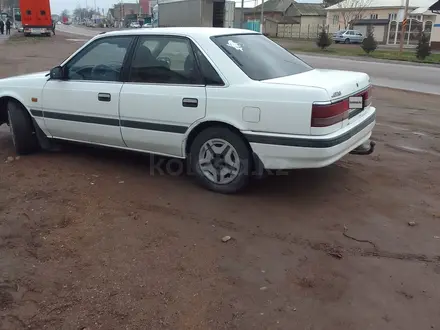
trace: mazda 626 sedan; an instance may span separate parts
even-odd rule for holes
[[[210,190],[225,193],[237,192],[246,186],[253,175],[279,169],[317,168],[330,165],[349,153],[370,154],[375,147],[370,138],[375,122],[375,109],[371,104],[371,88],[369,76],[364,73],[315,69],[261,34],[246,30],[219,28],[156,28],[106,32],[93,38],[61,64],[46,72],[23,75],[0,80],[0,124],[7,123],[10,127],[17,154],[29,154],[41,149],[50,149],[58,139],[186,159],[198,182]]]

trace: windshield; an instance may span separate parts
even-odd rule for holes
[[[341,31],[336,31],[338,32],[334,33],[340,35],[338,34],[343,34],[347,31],[345,30],[339,30]]]
[[[264,80],[298,74],[314,69],[285,49],[261,34],[237,34],[235,35],[230,35],[216,36],[211,38],[217,46],[221,48],[242,71],[250,78],[254,80]]]

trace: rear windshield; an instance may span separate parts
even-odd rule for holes
[[[250,78],[254,80],[264,80],[298,74],[314,69],[285,49],[261,34],[238,34],[232,35],[216,36],[211,38],[216,45],[221,48],[242,71]]]

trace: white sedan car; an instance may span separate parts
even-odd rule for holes
[[[139,28],[142,26],[137,22],[134,22],[130,23],[130,28]]]
[[[58,139],[187,159],[192,171],[203,186],[216,192],[227,193],[237,192],[247,185],[251,176],[281,169],[317,168],[330,165],[349,153],[370,154],[375,147],[370,138],[375,122],[375,109],[371,104],[371,87],[368,75],[363,73],[314,69],[291,53],[261,34],[246,30],[219,28],[158,28],[107,32],[96,36],[62,63],[49,71],[19,76],[0,80],[0,124],[7,123],[10,127],[17,154],[29,154],[41,149],[49,149]]]

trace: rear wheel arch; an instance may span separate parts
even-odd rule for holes
[[[202,122],[192,128],[186,139],[184,151],[184,156],[186,156],[190,153],[191,146],[198,134],[199,134],[206,129],[210,127],[222,127],[227,128],[239,135],[251,151],[253,151],[248,141],[240,130],[231,124],[220,121],[214,120],[212,121],[208,121]]]
[[[189,166],[195,175],[197,182],[206,188],[213,191],[227,194],[239,192],[247,186],[254,171],[254,162],[252,149],[248,141],[241,132],[241,131],[232,125],[219,121],[208,121],[200,124],[191,131],[188,137],[186,147],[186,156]],[[204,155],[202,161],[205,165],[201,165],[201,155]],[[210,142],[211,147],[205,147]]]

